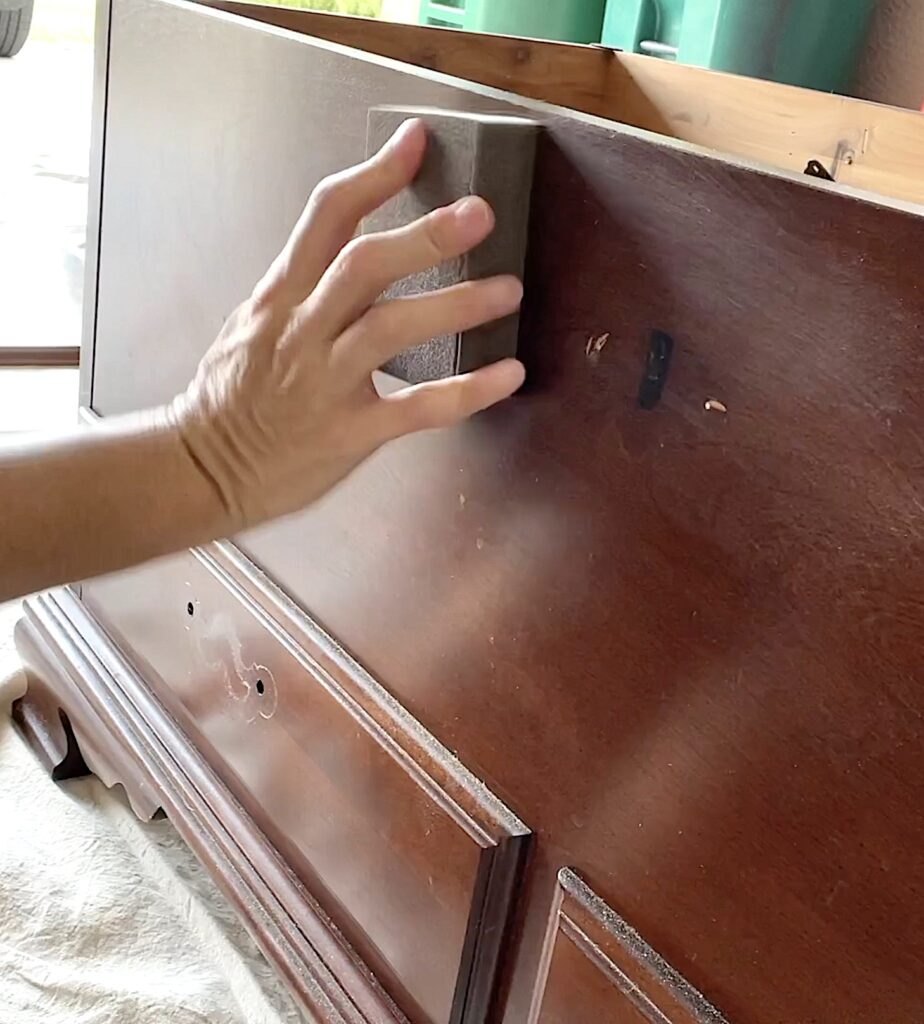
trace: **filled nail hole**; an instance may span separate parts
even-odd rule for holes
[[[186,607],[187,613],[190,617],[194,615],[194,606],[192,602],[188,602]]]
[[[256,682],[256,690],[259,695],[263,695],[265,691],[265,687],[264,683],[262,679],[258,679]]]

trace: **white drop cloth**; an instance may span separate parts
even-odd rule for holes
[[[9,705],[23,688],[11,636],[18,608],[0,605],[0,1024],[294,1024],[303,1020],[229,907],[166,819],[142,825],[127,807],[119,789],[109,793],[95,778],[53,784],[9,721]]]

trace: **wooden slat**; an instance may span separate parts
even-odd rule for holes
[[[30,346],[26,347],[0,346],[0,368],[25,367],[75,367],[79,365],[80,350],[79,346]]]
[[[594,114],[721,152],[802,173],[811,158],[822,161],[841,183],[894,198],[924,203],[924,118],[919,113],[840,96],[679,65],[654,58],[591,47],[445,30],[223,0],[208,0],[207,6],[546,102]]]

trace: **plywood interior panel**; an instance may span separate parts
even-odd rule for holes
[[[226,0],[209,0],[211,6],[296,31],[523,95],[607,118],[724,153],[803,173],[810,160],[817,158],[840,183],[917,203],[924,203],[924,189],[920,169],[924,161],[924,121],[915,111],[672,63],[655,58],[599,48],[403,25]],[[881,102],[905,102],[906,87],[901,99],[890,100],[881,89],[873,97]],[[877,68],[886,62],[884,45],[879,47]],[[892,67],[893,78],[903,72]],[[905,25],[912,19],[903,11]]]

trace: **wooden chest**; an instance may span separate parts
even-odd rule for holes
[[[529,375],[524,393],[461,428],[395,442],[308,512],[231,541],[29,600],[19,636],[31,679],[18,719],[59,777],[87,765],[109,783],[123,782],[141,815],[162,806],[218,879],[313,1020],[342,1024],[591,1024],[814,1024],[918,1024],[924,1020],[924,691],[920,658],[924,620],[924,230],[920,178],[897,175],[888,154],[924,154],[915,115],[694,72],[657,112],[628,88],[634,72],[663,76],[664,66],[595,49],[488,39],[235,4],[212,8],[164,0],[115,0],[100,7],[94,200],[82,401],[103,417],[166,400],[184,385],[223,321],[272,258],[312,187],[326,174],[363,158],[367,109],[381,102],[524,114],[541,119],[520,351]],[[838,124],[815,116],[817,149],[799,115],[775,138],[776,168],[747,162],[774,147],[734,128],[735,88],[839,112]],[[674,339],[669,376],[653,409],[637,400],[653,331]],[[722,87],[724,133],[736,155],[706,152],[701,98]],[[848,187],[801,175],[808,160],[821,159]]]

